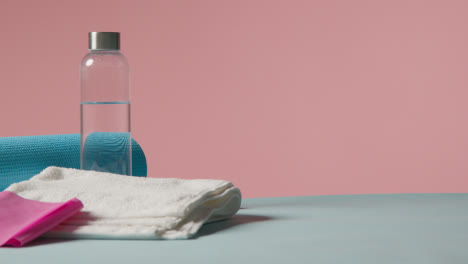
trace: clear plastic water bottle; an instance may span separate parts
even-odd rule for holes
[[[132,171],[130,108],[129,67],[126,57],[120,51],[120,32],[89,32],[89,53],[85,55],[81,63],[80,70],[81,92],[81,169],[109,172],[125,175],[131,175]]]

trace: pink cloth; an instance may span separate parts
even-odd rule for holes
[[[9,191],[4,191],[0,193],[0,246],[9,245],[16,247],[21,246],[33,240],[54,227],[83,208],[83,204],[79,200],[75,198],[63,203],[48,203],[25,199]]]

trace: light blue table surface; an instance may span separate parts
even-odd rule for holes
[[[0,248],[0,264],[39,263],[135,263],[308,263],[468,263],[468,194],[394,194],[392,195],[350,195],[244,199],[241,211],[230,220],[205,225],[195,239],[174,241],[65,240],[39,239],[24,248]]]

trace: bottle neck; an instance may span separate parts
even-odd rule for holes
[[[99,50],[91,49],[90,48],[89,53],[98,54],[115,54],[120,53],[120,50]]]

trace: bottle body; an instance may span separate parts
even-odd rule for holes
[[[125,175],[132,175],[131,135],[130,97],[129,76],[129,65],[124,55],[117,50],[92,50],[83,58],[80,68],[81,96],[81,169],[109,172]]]

